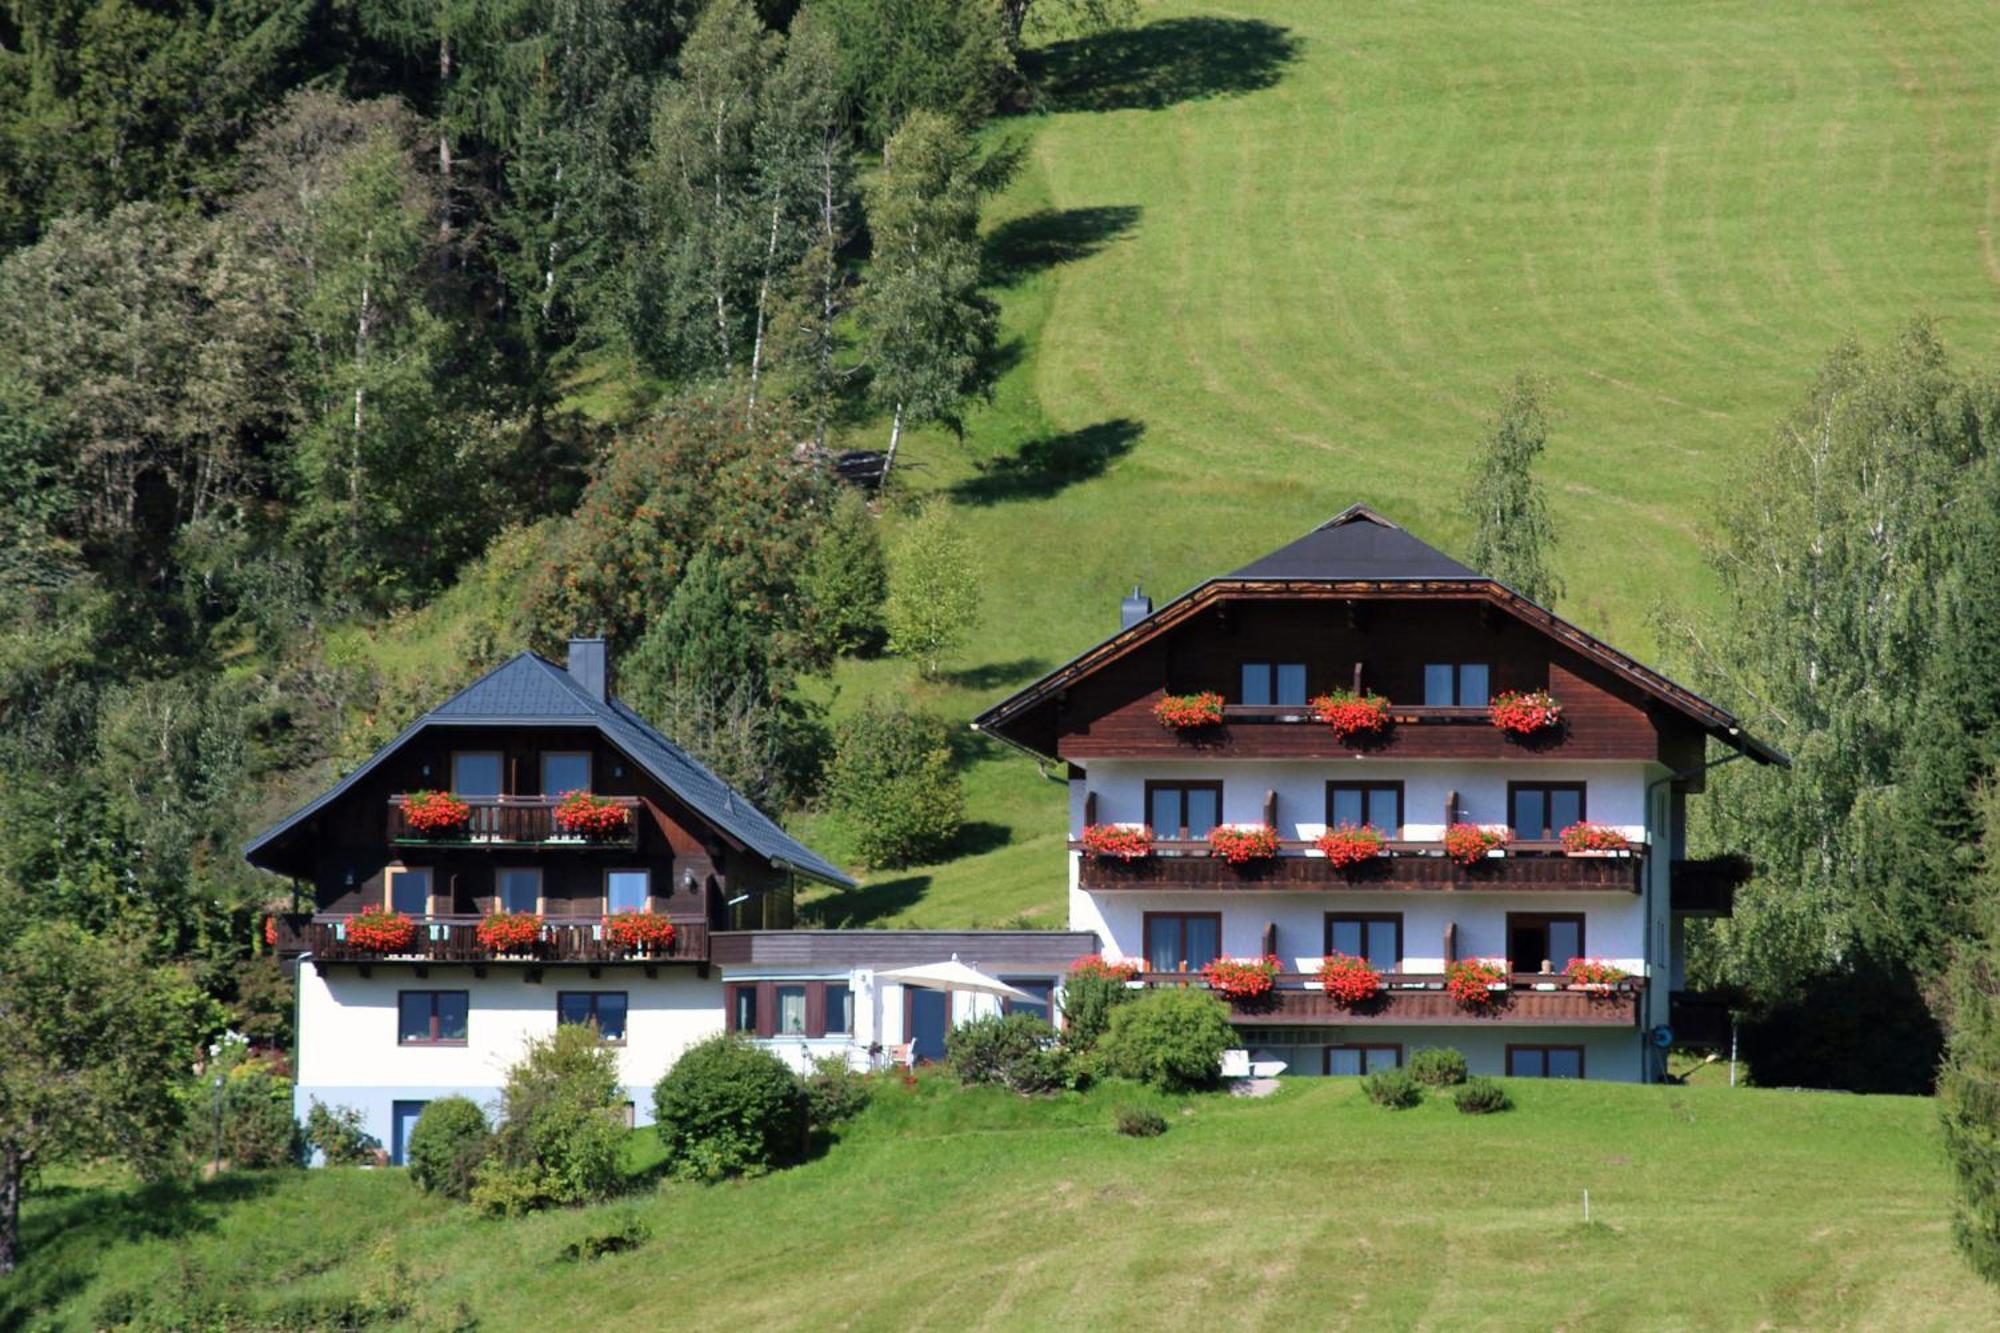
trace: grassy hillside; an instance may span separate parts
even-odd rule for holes
[[[30,1202],[26,1226],[37,1251],[0,1296],[0,1328],[81,1329],[128,1318],[207,1327],[223,1310],[246,1322],[392,1322],[498,1330],[570,1327],[1150,1327],[1165,1320],[1189,1327],[1972,1328],[2000,1322],[2000,1301],[1961,1265],[1949,1242],[1934,1108],[1927,1101],[1825,1094],[1511,1082],[1517,1110],[1487,1120],[1458,1115],[1443,1099],[1401,1114],[1368,1105],[1354,1080],[1290,1081],[1268,1102],[1211,1097],[1161,1102],[1173,1126],[1161,1140],[1121,1139],[1110,1128],[1112,1106],[1146,1096],[1121,1088],[1033,1103],[926,1080],[915,1094],[893,1085],[824,1159],[764,1180],[716,1188],[672,1186],[608,1206],[512,1223],[487,1222],[417,1195],[398,1170],[228,1178],[193,1195],[134,1196],[103,1187]],[[637,1223],[650,1234],[635,1250],[580,1265],[559,1258],[565,1245]]]
[[[1604,5],[1246,0],[1226,6],[1151,3],[1139,32],[1050,50],[1053,113],[1011,129],[1033,136],[1028,170],[988,219],[1014,365],[966,443],[919,436],[906,483],[956,496],[987,563],[988,612],[955,687],[929,692],[935,705],[961,718],[1114,629],[1117,596],[1138,578],[1159,598],[1280,544],[1354,500],[1370,502],[1450,550],[1466,537],[1452,507],[1467,452],[1506,377],[1524,365],[1553,377],[1563,417],[1546,461],[1573,619],[1644,655],[1657,654],[1649,613],[1712,604],[1698,537],[1735,458],[1798,400],[1819,361],[1845,335],[1881,338],[1924,309],[1963,353],[1989,359],[2000,346],[1999,165],[1990,130],[2000,106],[2000,12],[1985,3]],[[997,749],[972,770],[973,854],[876,884],[837,910],[924,924],[1061,918],[1060,790]],[[842,674],[846,696],[909,688],[900,666],[874,663]]]

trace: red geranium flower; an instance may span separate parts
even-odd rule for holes
[[[1171,730],[1189,730],[1218,725],[1223,721],[1224,698],[1214,690],[1182,695],[1166,694],[1154,705],[1153,716],[1160,725]]]
[[[1314,843],[1336,869],[1347,869],[1386,854],[1386,839],[1382,833],[1371,826],[1342,825],[1322,834]]]
[[[675,926],[667,919],[649,911],[638,910],[614,913],[605,917],[603,923],[605,938],[622,949],[663,954],[670,949],[676,934]]]
[[[1239,1001],[1261,998],[1273,992],[1281,964],[1274,955],[1258,959],[1246,960],[1216,958],[1202,969],[1202,976],[1210,988],[1227,999]]]
[[[409,826],[425,836],[434,837],[462,830],[469,822],[471,812],[468,804],[447,792],[427,790],[421,790],[404,796],[403,815]]]
[[[1446,832],[1443,841],[1448,856],[1465,866],[1473,866],[1485,859],[1490,851],[1506,846],[1510,836],[1505,830],[1485,828],[1471,823],[1453,824]]]
[[[1212,851],[1235,866],[1254,860],[1269,859],[1278,855],[1279,843],[1275,831],[1267,827],[1241,828],[1219,824],[1208,833],[1208,841]]]
[[[1586,851],[1616,851],[1629,850],[1631,843],[1625,834],[1610,826],[1579,821],[1563,829],[1559,835],[1564,851],[1570,853]]]
[[[1142,859],[1153,854],[1153,836],[1150,827],[1105,824],[1089,825],[1084,829],[1081,840],[1085,853],[1095,858],[1124,860],[1128,861]]]
[[[381,908],[370,908],[346,918],[345,935],[347,941],[352,947],[382,953],[394,953],[408,948],[415,938],[416,923],[406,914]]]
[[[1446,968],[1446,990],[1458,1002],[1470,1008],[1486,1008],[1492,1006],[1498,993],[1492,987],[1503,984],[1506,979],[1505,965],[1502,960],[1468,959],[1453,963]]]
[[[1339,1004],[1349,1007],[1365,1003],[1375,998],[1382,990],[1382,977],[1366,959],[1342,954],[1332,954],[1323,959],[1320,971],[1320,979],[1327,993]]]
[[[1575,958],[1568,961],[1564,974],[1566,980],[1570,985],[1581,988],[1607,990],[1628,979],[1630,973],[1602,959],[1596,958]]]
[[[1343,737],[1380,734],[1390,723],[1390,702],[1380,695],[1341,690],[1318,696],[1310,704],[1315,717]]]
[[[623,833],[630,823],[630,808],[621,803],[580,790],[563,793],[553,813],[555,825],[565,833],[590,837],[608,837]]]
[[[1070,965],[1069,972],[1071,976],[1093,976],[1119,982],[1129,982],[1137,979],[1141,970],[1136,962],[1121,960],[1116,961],[1108,960],[1098,953],[1079,957]]]
[[[1532,735],[1560,724],[1562,713],[1561,705],[1546,691],[1506,691],[1491,699],[1488,706],[1489,719],[1495,727],[1510,734],[1521,736]]]
[[[476,937],[483,947],[494,953],[518,953],[530,948],[539,938],[543,924],[540,915],[530,912],[496,912],[481,919],[476,929]]]

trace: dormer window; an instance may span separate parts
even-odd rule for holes
[[[479,751],[453,752],[451,790],[461,796],[488,797],[501,795],[503,787],[503,761],[500,752]]]
[[[591,790],[591,757],[588,751],[546,751],[541,754],[541,794],[548,796],[559,796],[568,792]]]
[[[1424,705],[1428,707],[1451,707],[1484,708],[1489,702],[1489,666],[1483,663],[1432,663],[1424,667]]]
[[[1307,696],[1306,671],[1304,663],[1289,663],[1258,661],[1243,663],[1241,670],[1240,704],[1256,706],[1304,706]]]

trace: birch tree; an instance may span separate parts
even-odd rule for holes
[[[1551,414],[1548,405],[1548,382],[1523,370],[1517,373],[1504,392],[1498,412],[1476,452],[1463,494],[1463,507],[1475,530],[1467,559],[1472,568],[1495,579],[1539,605],[1550,606],[1563,595],[1563,583],[1550,566],[1549,555],[1557,540],[1543,488],[1534,476],[1534,468],[1546,446]]]

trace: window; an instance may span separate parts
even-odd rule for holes
[[[1567,1078],[1575,1079],[1583,1076],[1584,1054],[1581,1046],[1510,1046],[1506,1050],[1507,1074],[1512,1077]]]
[[[828,983],[825,987],[825,1034],[830,1035],[851,1035],[853,1030],[853,1003],[851,986],[843,983]]]
[[[1330,781],[1327,785],[1327,828],[1371,826],[1392,839],[1400,836],[1403,820],[1403,786],[1400,782],[1367,784]]]
[[[610,870],[606,872],[605,892],[607,912],[645,911],[648,907],[650,891],[650,876],[648,871],[642,870]]]
[[[1197,971],[1220,955],[1220,913],[1146,913],[1144,917],[1144,939],[1148,970],[1159,972]]]
[[[500,910],[511,912],[535,912],[539,910],[541,887],[541,871],[533,868],[502,868],[497,873],[497,897]]]
[[[1148,821],[1156,835],[1163,838],[1204,839],[1221,820],[1222,786],[1220,782],[1149,783],[1145,787]]]
[[[1047,978],[1002,977],[1002,981],[1034,997],[1026,1001],[1009,998],[1003,1001],[1003,1014],[1027,1014],[1047,1022],[1053,1022],[1052,994],[1054,987],[1053,979]]]
[[[1306,669],[1304,663],[1246,662],[1241,667],[1241,688],[1239,702],[1245,705],[1272,705],[1303,706],[1307,700]]]
[[[1341,1045],[1326,1047],[1324,1051],[1324,1072],[1328,1075],[1364,1075],[1381,1069],[1401,1067],[1402,1062],[1402,1049],[1400,1045]]]
[[[807,1012],[807,988],[803,985],[780,985],[775,988],[776,1010],[776,1033],[781,1036],[806,1036],[808,1031]]]
[[[602,1038],[608,1042],[621,1043],[625,1040],[628,1000],[626,992],[558,992],[558,1024],[594,1025]]]
[[[1584,915],[1578,914],[1510,913],[1506,916],[1509,968],[1516,972],[1539,972],[1546,965],[1551,971],[1561,971],[1573,959],[1584,957]]]
[[[451,789],[461,796],[496,796],[501,794],[503,785],[503,764],[500,752],[455,752],[452,756]]]
[[[740,985],[729,988],[732,992],[730,1008],[730,1027],[732,1031],[755,1036],[758,1031],[758,988],[754,985]]]
[[[1399,971],[1402,958],[1402,914],[1379,913],[1359,914],[1352,913],[1330,914],[1325,918],[1326,952],[1364,958],[1379,972]]]
[[[571,791],[588,791],[591,787],[591,755],[586,751],[554,751],[541,753],[541,793],[546,796],[558,796]]]
[[[1585,783],[1519,783],[1509,783],[1509,822],[1517,839],[1548,840],[1558,837],[1563,829],[1585,819]]]
[[[385,873],[388,882],[387,905],[391,910],[419,917],[429,915],[432,878],[430,868],[390,867]]]
[[[467,1042],[469,1004],[467,991],[402,991],[398,997],[399,1014],[398,1043],[402,1045],[463,1045]]]
[[[1456,707],[1483,708],[1489,703],[1489,667],[1485,664],[1446,664],[1426,664],[1424,671],[1424,705],[1430,707]]]

